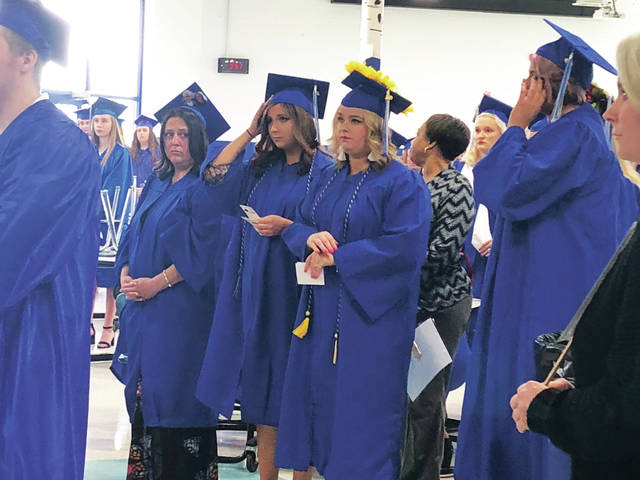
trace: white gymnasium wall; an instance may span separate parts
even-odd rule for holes
[[[147,21],[142,112],[153,112],[194,80],[201,85],[233,127],[223,138],[232,139],[247,127],[264,94],[267,72],[273,72],[317,78],[332,81],[326,118],[320,125],[324,140],[331,134],[330,119],[347,89],[339,83],[345,75],[344,64],[353,59],[359,59],[360,6],[332,4],[327,0],[149,0],[147,4]],[[385,13],[382,70],[396,82],[400,93],[414,101],[415,112],[408,116],[400,115],[392,120],[392,126],[409,137],[430,114],[446,112],[455,115],[470,123],[473,111],[485,89],[506,102],[514,103],[518,96],[521,79],[527,74],[529,56],[539,45],[556,39],[557,35],[536,15],[515,15],[387,7]],[[627,34],[640,30],[638,17],[621,20],[566,17],[553,17],[554,22],[582,36],[611,62],[615,64],[615,45]],[[228,55],[250,58],[250,75],[217,74],[217,57]],[[595,81],[610,91],[615,91],[615,77],[596,68]]]

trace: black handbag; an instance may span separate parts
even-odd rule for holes
[[[534,354],[536,370],[536,380],[539,382],[544,382],[567,345],[568,341],[560,339],[562,332],[540,334],[534,341]],[[554,374],[552,378],[564,378],[573,384],[575,379],[574,374],[572,353],[570,347],[567,354]]]
[[[534,358],[536,369],[536,379],[540,382],[548,383],[552,378],[565,378],[574,384],[574,375],[573,360],[571,352],[571,345],[576,327],[600,286],[619,258],[620,254],[629,243],[639,222],[634,222],[616,251],[613,255],[566,328],[561,332],[556,332],[539,335],[534,341]]]

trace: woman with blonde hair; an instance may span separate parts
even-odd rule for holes
[[[518,430],[522,433],[530,430],[546,436],[557,446],[572,456],[572,479],[583,480],[610,478],[629,480],[640,478],[640,447],[637,436],[640,419],[640,324],[640,231],[635,222],[632,226],[625,239],[588,297],[573,336],[572,350],[575,375],[574,386],[564,379],[554,379],[548,386],[532,380],[520,386],[511,400],[512,416]],[[617,48],[618,80],[619,96],[603,116],[612,126],[613,146],[617,156],[640,166],[640,34],[634,34],[623,40]]]
[[[511,107],[485,94],[480,103],[475,121],[471,146],[463,156],[461,161],[454,162],[454,168],[462,173],[475,189],[473,170],[476,165],[482,160],[504,132],[511,111]],[[466,238],[464,250],[473,271],[472,292],[472,298],[481,301],[484,275],[493,240],[491,233],[495,219],[495,215],[487,209],[487,207],[476,200],[476,213],[471,232]],[[467,343],[471,344],[478,312],[478,308],[473,308],[467,326]]]
[[[299,203],[306,197],[311,180],[332,166],[331,159],[320,150],[317,119],[323,117],[329,86],[327,82],[274,74],[268,74],[266,102],[261,105],[248,129],[216,155],[203,175],[215,202],[211,207],[198,207],[206,211],[223,210],[235,223],[226,254],[224,268],[213,324],[200,378],[198,391],[199,399],[230,419],[236,399],[240,401],[243,421],[257,425],[259,470],[261,480],[278,480],[278,471],[274,462],[284,376],[299,297],[299,289],[296,283],[295,258],[283,240],[283,235],[291,224]],[[258,135],[260,139],[255,146],[255,154],[247,158],[249,142]],[[294,472],[294,479],[310,478],[311,474],[305,469]],[[244,211],[244,220],[239,218],[241,205]]]
[[[116,187],[120,186],[120,191],[117,204],[114,209],[114,218],[121,219],[125,206],[126,194],[132,183],[132,169],[129,151],[124,145],[123,135],[118,120],[119,116],[127,107],[105,98],[101,97],[92,105],[91,139],[99,153],[102,179],[102,190],[107,190],[110,202],[114,202]],[[101,338],[96,348],[104,349],[113,346],[115,341],[114,322],[116,312],[113,289],[119,281],[114,268],[99,268],[97,272],[97,286],[107,288],[105,318]],[[105,243],[109,237],[106,222],[101,225],[101,244]]]
[[[284,240],[295,255],[306,262],[299,281],[305,284],[300,301],[287,367],[279,429],[276,465],[304,471],[313,465],[328,480],[364,478],[371,480],[397,478],[406,405],[407,375],[416,320],[420,268],[426,255],[431,211],[427,189],[419,175],[392,158],[391,134],[383,117],[406,110],[411,103],[392,90],[394,86],[376,69],[353,62],[347,66],[350,75],[342,82],[353,90],[343,98],[334,118],[331,145],[337,164],[314,179],[293,223],[283,233]]]

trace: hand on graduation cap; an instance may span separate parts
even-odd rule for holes
[[[566,379],[561,378],[553,381],[547,386],[542,383],[534,381],[529,381],[519,387],[516,394],[510,399],[510,406],[513,410],[512,417],[516,425],[517,430],[521,433],[525,432],[529,429],[527,419],[527,412],[532,401],[540,392],[549,388],[553,388],[559,390],[565,390],[573,387]]]
[[[248,135],[253,138],[260,134],[262,131],[263,124],[266,114],[267,109],[271,100],[274,97],[272,96],[261,104],[254,116],[254,117],[247,131]]]
[[[546,92],[544,88],[543,79],[532,76],[522,81],[520,96],[510,115],[508,126],[518,126],[524,129],[533,121],[540,111],[546,99]]]
[[[267,215],[269,216],[262,217],[257,221],[252,224],[258,233],[263,236],[279,236],[287,227],[293,223],[291,220],[277,215]]]
[[[153,297],[163,289],[164,285],[156,278],[141,277],[133,279],[130,276],[131,280],[125,283],[121,281],[121,292],[125,293],[127,300],[146,301]]]
[[[322,253],[312,252],[307,258],[305,262],[305,266],[304,271],[310,273],[311,277],[315,279],[319,277],[322,272],[323,268],[327,266],[331,266],[335,265],[335,263],[333,255],[329,253],[326,254]]]
[[[310,235],[307,240],[307,246],[316,253],[320,253],[331,254],[335,252],[338,247],[338,243],[328,231],[323,231]]]

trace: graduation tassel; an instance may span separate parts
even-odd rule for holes
[[[319,115],[318,100],[319,92],[317,87],[314,83],[313,96],[313,102],[314,122],[316,130],[316,140],[320,146],[320,140],[319,119]]]
[[[383,125],[384,130],[383,133],[383,155],[388,157],[389,151],[389,130],[388,123],[389,125],[390,107],[390,102],[393,98],[389,89],[387,89],[385,97],[385,115]]]
[[[295,336],[301,339],[307,335],[309,329],[310,323],[311,310],[312,298],[312,287],[309,287],[309,291],[307,297],[307,308],[305,312],[305,316],[303,320],[292,332]]]
[[[305,337],[308,332],[310,320],[310,312],[308,309],[305,313],[305,317],[301,323],[294,329],[292,333],[297,337],[301,339]]]
[[[334,345],[333,358],[333,362],[331,362],[335,365],[337,364],[338,348],[338,341],[339,335],[337,331],[335,332],[334,333]]]
[[[567,85],[569,81],[573,65],[574,51],[572,51],[567,59],[565,59],[566,64],[562,80],[560,86],[557,98],[552,113],[550,121],[552,123],[556,121],[560,118],[562,109],[564,105],[564,98],[566,90]]]

